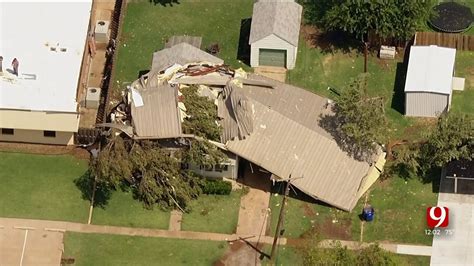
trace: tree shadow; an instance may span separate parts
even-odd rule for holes
[[[402,115],[406,112],[404,111],[405,105],[405,95],[404,91],[408,65],[404,62],[400,62],[402,63],[397,63],[395,80],[394,87],[394,91],[391,104],[391,108],[397,111]]]
[[[334,54],[340,52],[346,54],[355,51],[359,53],[363,53],[363,45],[361,41],[356,39],[349,34],[341,31],[337,31],[321,32],[315,28],[311,30],[306,30],[306,39],[312,47],[319,48],[323,53],[327,54],[329,53]]]
[[[245,64],[250,66],[250,56],[251,48],[249,44],[249,40],[251,27],[251,23],[252,19],[251,18],[247,18],[241,20],[240,32],[239,39],[237,55],[237,59],[241,61]]]
[[[169,5],[171,8],[173,5],[174,4],[180,4],[179,0],[149,0],[149,2],[155,5],[158,5],[159,4],[165,7]]]
[[[91,201],[93,193],[93,187],[94,179],[89,169],[88,171],[78,178],[74,180],[76,186],[82,193],[82,198],[85,200]],[[94,207],[105,208],[109,201],[113,191],[111,188],[103,184],[97,183],[96,187],[96,191],[94,197]]]

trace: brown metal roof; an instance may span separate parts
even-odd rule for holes
[[[177,89],[166,83],[165,84],[139,91],[144,105],[139,107],[135,106],[135,102],[132,100],[131,109],[132,121],[134,126],[135,132],[138,137],[163,138],[171,138],[180,137],[182,134],[181,121],[179,117],[179,112],[177,104]]]
[[[282,39],[295,46],[298,46],[298,42],[302,13],[302,6],[292,1],[259,1],[254,4],[249,42],[251,44],[264,38],[272,34],[276,35]]]
[[[275,175],[283,178],[303,176],[305,178],[294,180],[292,183],[304,192],[313,197],[345,210],[351,210],[359,199],[357,194],[362,180],[369,170],[369,163],[355,160],[340,148],[331,135],[318,125],[321,114],[330,112],[325,108],[327,100],[319,96],[305,90],[253,74],[251,78],[262,80],[274,84],[274,89],[254,86],[245,86],[239,89],[250,99],[254,113],[254,129],[252,133],[243,139],[234,138],[226,143],[228,150],[264,168]]]

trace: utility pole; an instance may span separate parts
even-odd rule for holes
[[[270,256],[270,260],[273,261],[275,260],[275,253],[277,245],[278,239],[279,238],[281,234],[280,233],[284,218],[284,210],[287,200],[288,194],[289,196],[290,186],[291,180],[297,179],[303,177],[299,177],[291,179],[291,174],[287,180],[287,181],[280,211],[279,217],[275,234],[274,238],[271,252]]]

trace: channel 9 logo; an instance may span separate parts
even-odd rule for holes
[[[442,227],[440,228],[447,227],[449,224],[449,209],[446,207],[442,207],[436,206],[438,207],[428,207],[427,209],[427,213],[426,217],[427,221],[427,224],[429,228],[435,228]]]

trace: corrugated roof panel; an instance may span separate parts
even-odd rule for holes
[[[433,46],[412,46],[410,50],[410,54],[406,80],[405,87],[405,92],[432,92],[446,94],[451,94],[452,83],[455,59],[456,49]]]

